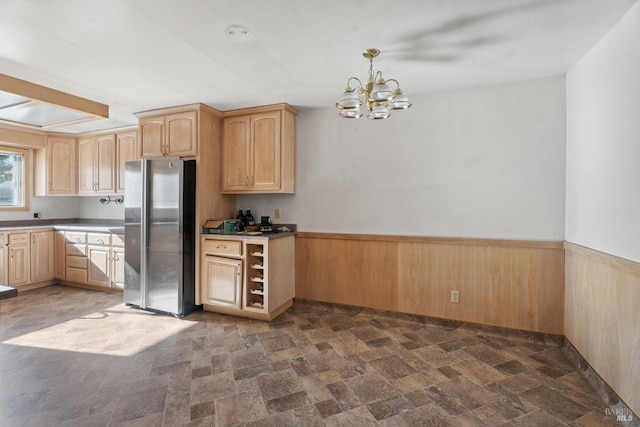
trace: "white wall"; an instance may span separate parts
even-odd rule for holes
[[[102,197],[78,197],[78,210],[77,217],[87,219],[101,219],[124,220],[124,205],[118,205],[113,202],[106,205],[99,202]],[[116,198],[111,195],[112,200]]]
[[[566,240],[617,256],[640,262],[640,53],[640,3],[637,3],[624,17],[567,75],[567,155]]]
[[[33,213],[40,212],[43,219],[76,218],[78,211],[78,204],[77,197],[31,197],[29,211],[18,211],[10,212],[4,211],[0,212],[0,221],[17,220],[33,220]]]
[[[565,147],[565,78],[558,76],[543,79],[412,97],[413,107],[408,110],[392,113],[392,117],[381,121],[340,119],[335,108],[300,111],[297,120],[297,178],[295,195],[251,195],[238,197],[238,209],[251,208],[256,218],[262,215],[274,216],[274,207],[282,208],[282,219],[273,221],[298,223],[299,230],[309,231],[410,235],[562,240],[564,236]]]

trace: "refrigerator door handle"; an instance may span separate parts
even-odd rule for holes
[[[149,185],[148,160],[142,160],[141,163],[141,182],[143,183],[142,194],[141,216],[143,225],[141,228],[141,249],[140,257],[141,283],[144,284],[141,289],[141,295],[140,308],[147,308],[147,280],[148,272],[147,255],[149,244],[149,236],[147,224],[149,223],[149,214],[148,210],[149,196]]]

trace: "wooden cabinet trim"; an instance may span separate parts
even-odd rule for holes
[[[541,249],[563,249],[563,241],[521,240],[491,239],[457,238],[439,237],[417,236],[386,235],[368,234],[327,233],[318,232],[296,232],[296,238],[348,240],[367,241],[403,242],[408,243],[427,243],[451,245],[485,246],[506,247],[536,248]]]

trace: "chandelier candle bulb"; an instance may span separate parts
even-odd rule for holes
[[[411,107],[411,104],[406,96],[400,88],[398,82],[394,79],[385,80],[380,71],[374,73],[373,66],[373,58],[377,57],[381,51],[377,49],[371,48],[363,51],[363,56],[370,60],[370,64],[369,73],[366,86],[356,77],[349,78],[344,92],[336,104],[336,107],[341,110],[339,116],[345,118],[358,118],[362,116],[360,106],[366,102],[367,109],[370,113],[366,116],[371,119],[383,119],[387,118],[391,115],[388,110],[402,110]],[[397,88],[393,91],[387,83],[394,82]],[[355,88],[350,85],[351,80],[355,80],[359,84]]]

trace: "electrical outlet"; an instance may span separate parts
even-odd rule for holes
[[[281,212],[280,208],[275,208],[274,215],[275,218],[280,218],[281,216]]]
[[[451,298],[450,298],[452,303],[459,303],[459,299],[460,295],[459,296],[459,291],[453,290],[451,290]]]
[[[33,214],[33,218],[36,219],[37,219],[41,218],[41,214],[38,212],[37,212]]]

